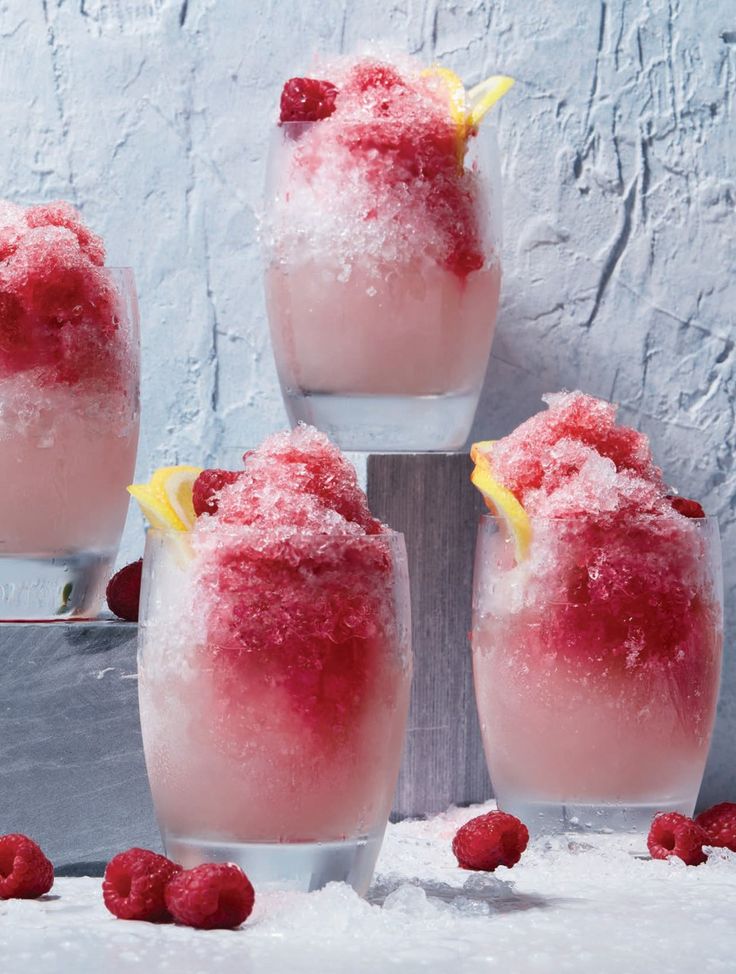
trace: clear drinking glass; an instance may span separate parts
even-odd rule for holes
[[[325,431],[342,449],[362,451],[447,451],[461,448],[469,435],[487,366],[495,327],[501,277],[499,253],[501,217],[500,172],[495,132],[490,126],[469,139],[462,174],[442,185],[397,163],[397,151],[370,150],[368,138],[392,144],[391,122],[372,121],[369,138],[357,124],[321,152],[320,135],[329,120],[316,123],[293,122],[280,125],[272,138],[262,230],[266,261],[265,284],[272,343],[286,408],[292,425],[302,420]],[[357,146],[373,153],[367,166],[364,155],[351,155]],[[450,185],[457,198],[449,199],[443,186]],[[446,251],[448,233],[454,250]]]
[[[494,517],[484,516],[479,525],[474,576],[473,656],[475,689],[486,759],[499,807],[520,817],[532,832],[647,832],[654,814],[666,810],[692,815],[706,762],[715,717],[722,655],[722,590],[718,524],[711,518],[657,524],[655,520],[581,531],[574,521],[532,519],[533,539],[530,558],[517,564],[512,543]]]
[[[48,336],[34,348],[16,341],[0,375],[0,620],[44,620],[71,617],[93,617],[98,613],[123,530],[129,500],[125,487],[133,480],[139,428],[139,319],[133,272],[128,268],[101,268],[96,270],[93,311],[80,305],[70,310],[78,318],[72,324],[21,320],[19,327]],[[0,301],[0,315],[19,313]],[[10,319],[1,330],[4,335],[13,334]],[[66,312],[66,291],[58,299]]]
[[[256,886],[312,890],[332,881],[346,881],[362,894],[368,888],[391,807],[403,746],[411,677],[410,618],[408,575],[403,536],[393,533],[356,537],[315,536],[285,545],[276,561],[248,542],[248,528],[234,524],[218,524],[218,568],[181,532],[147,532],[139,637],[139,697],[145,755],[154,805],[168,856],[188,867],[207,861],[233,861],[242,866]]]

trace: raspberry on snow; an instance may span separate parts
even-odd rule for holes
[[[703,845],[708,844],[707,835],[701,826],[686,816],[676,812],[658,814],[653,819],[647,839],[647,847],[653,859],[666,859],[672,856],[679,858],[688,865],[698,865],[706,861],[707,857],[703,851]]]
[[[25,835],[14,833],[0,836],[0,900],[14,898],[29,899],[41,897],[51,889],[54,879],[53,865],[36,843]]]
[[[119,570],[109,581],[106,590],[106,598],[109,609],[118,617],[128,621],[138,621],[142,573],[142,558],[132,563]]]
[[[472,819],[458,830],[452,842],[452,850],[456,857],[460,868],[483,871],[492,871],[501,865],[511,867],[517,863],[528,844],[529,836],[527,827],[515,816],[499,811],[493,811]]]
[[[234,863],[207,863],[178,874],[166,888],[166,904],[175,921],[181,924],[201,929],[231,929],[240,926],[252,911],[255,898],[253,887],[244,872]]]
[[[121,919],[162,922],[170,919],[165,898],[165,890],[171,879],[182,871],[182,867],[163,856],[148,850],[134,847],[115,856],[106,867],[102,887],[105,906],[115,916]]]
[[[730,802],[722,802],[710,808],[696,816],[695,821],[704,831],[707,837],[707,844],[711,846],[727,848],[736,853],[736,803]]]

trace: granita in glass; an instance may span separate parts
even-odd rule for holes
[[[497,152],[493,128],[478,129],[482,117],[513,82],[502,76],[491,78],[467,92],[451,69],[424,66],[408,57],[396,64],[370,58],[352,58],[319,65],[320,78],[292,78],[283,86],[279,127],[273,137],[262,226],[266,258],[266,296],[275,357],[290,420],[311,422],[328,432],[346,450],[449,450],[461,447],[469,433],[488,361],[495,325],[501,276],[499,254],[500,196]]]
[[[139,652],[140,711],[147,768],[156,811],[168,855],[188,867],[204,861],[236,861],[258,886],[315,889],[332,880],[346,881],[360,892],[367,890],[390,810],[401,756],[409,698],[411,667],[408,577],[403,539],[371,516],[352,467],[321,432],[302,426],[273,436],[245,456],[241,473],[206,471],[194,482],[193,505],[198,515],[190,531],[149,530],[144,561]]]
[[[476,555],[472,644],[476,695],[489,771],[500,807],[521,817],[532,831],[580,830],[645,832],[657,811],[693,812],[704,770],[715,716],[722,652],[720,552],[717,526],[698,503],[675,495],[666,485],[644,434],[615,424],[616,407],[578,392],[547,396],[548,407],[505,438],[475,445],[473,479],[496,516],[481,518]]]
[[[125,488],[134,472],[139,420],[138,397],[139,363],[137,306],[131,270],[105,268],[105,250],[101,239],[89,230],[73,207],[62,202],[26,207],[0,201],[0,516],[0,619],[37,619],[96,615],[123,528],[128,504]]]

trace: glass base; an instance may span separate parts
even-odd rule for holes
[[[105,590],[113,565],[114,553],[85,552],[51,557],[39,557],[5,554],[0,555],[0,622],[58,621],[73,618],[96,618],[101,608]]]
[[[187,869],[206,862],[234,862],[243,869],[257,890],[277,889],[282,890],[315,891],[332,882],[346,882],[361,895],[365,894],[370,884],[383,837],[383,832],[354,839],[319,843],[232,843],[178,837],[164,831],[162,835],[167,856]]]
[[[343,450],[358,452],[446,452],[462,450],[470,432],[478,400],[478,392],[453,395],[405,396],[399,395],[358,395],[315,393],[296,393],[285,389],[284,400],[292,426],[301,420],[322,430]]]
[[[648,834],[653,817],[660,812],[678,812],[691,816],[694,810],[695,800],[666,801],[657,803],[625,804],[605,804],[535,802],[519,799],[509,800],[498,798],[498,808],[514,815],[526,824],[532,837],[558,834],[573,835],[626,835],[644,837]],[[645,841],[641,840],[645,850]]]

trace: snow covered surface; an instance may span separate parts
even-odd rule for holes
[[[374,883],[366,902],[346,887],[335,884],[313,894],[274,893],[257,896],[255,911],[241,930],[207,932],[115,920],[103,907],[99,879],[60,879],[44,900],[0,902],[0,952],[3,974],[90,974],[153,970],[192,974],[243,972],[251,974],[412,971],[433,972],[587,972],[620,974],[733,971],[736,960],[736,855],[718,850],[704,866],[688,868],[678,861],[655,862],[637,858],[614,839],[604,850],[582,841],[537,840],[512,870],[500,868],[495,875],[460,871],[449,849],[456,826],[489,807],[454,810],[425,822],[407,822],[389,827]]]

